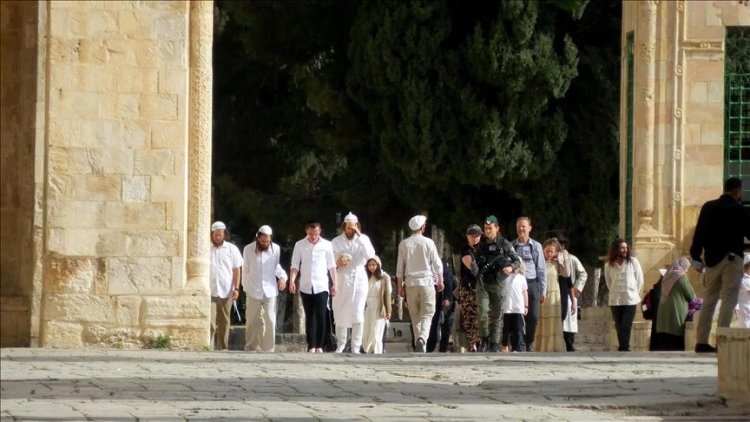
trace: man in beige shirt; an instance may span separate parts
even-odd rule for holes
[[[435,310],[435,285],[438,291],[442,291],[444,287],[442,275],[442,263],[434,243],[431,239],[423,236],[426,220],[426,216],[418,215],[409,219],[409,227],[413,235],[399,243],[396,274],[398,290],[401,297],[405,295],[412,323],[413,333],[417,351],[425,353],[432,320]]]

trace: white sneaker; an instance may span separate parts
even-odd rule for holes
[[[342,353],[345,347],[345,345],[339,345],[335,351],[335,353]]]

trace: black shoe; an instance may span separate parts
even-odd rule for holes
[[[485,353],[488,351],[489,339],[488,337],[482,337],[480,346],[478,350],[480,352]]]
[[[697,343],[695,346],[695,353],[716,353],[717,349],[705,343]]]
[[[528,344],[526,347],[526,352],[534,352],[533,344]]]
[[[496,353],[499,352],[499,348],[497,343],[490,343],[489,346],[488,352],[492,353]]]

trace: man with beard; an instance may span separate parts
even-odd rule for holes
[[[364,312],[369,288],[367,275],[365,267],[367,261],[375,255],[375,251],[368,236],[361,233],[361,227],[357,216],[351,213],[346,215],[342,224],[343,233],[332,240],[332,245],[336,262],[337,274],[339,282],[339,291],[332,301],[333,314],[336,328],[337,346],[336,353],[342,353],[346,345],[348,328],[352,328],[351,347],[351,352],[355,354],[360,353],[364,326]]]
[[[211,227],[211,238],[212,244],[210,256],[210,274],[211,310],[211,340],[214,350],[223,350],[228,348],[230,317],[232,302],[238,298],[242,264],[242,256],[238,248],[232,243],[225,241],[226,235],[226,225],[220,221],[215,221]]]
[[[254,351],[273,352],[275,348],[276,314],[278,292],[286,288],[287,275],[280,265],[280,246],[272,242],[272,229],[267,225],[262,225],[258,230],[255,241],[246,246],[243,251],[243,262],[242,285],[246,295],[246,321],[245,350]]]
[[[641,293],[644,282],[642,268],[637,258],[632,255],[632,251],[625,239],[616,239],[610,246],[608,257],[604,270],[605,281],[609,291],[609,304],[615,325],[618,341],[618,351],[625,352],[630,352],[630,341],[632,325],[637,307],[641,300]]]

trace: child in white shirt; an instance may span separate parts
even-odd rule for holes
[[[512,276],[507,278],[504,283],[503,320],[502,343],[503,351],[508,351],[509,345],[512,351],[525,351],[524,332],[525,332],[524,317],[528,311],[528,288],[526,279],[524,275],[524,264],[522,263]]]

